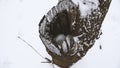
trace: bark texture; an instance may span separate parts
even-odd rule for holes
[[[79,60],[84,56],[85,56],[87,52],[94,44],[96,39],[98,39],[101,34],[101,30],[100,29],[102,25],[102,23],[108,10],[109,6],[111,2],[111,0],[98,0],[99,2],[98,8],[94,10],[90,10],[92,11],[91,14],[88,15],[84,17],[81,16],[81,13],[79,8],[80,6],[75,4],[72,0],[64,0],[62,1],[61,1],[48,12],[47,15],[43,16],[43,17],[39,24],[39,29],[40,37],[44,44],[48,53],[49,54],[51,55],[53,63],[63,68],[69,68],[72,64],[77,62]]]

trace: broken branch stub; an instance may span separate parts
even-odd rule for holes
[[[39,29],[40,37],[45,46],[48,53],[52,58],[53,63],[63,68],[69,68],[72,64],[77,62],[79,60],[84,56],[85,56],[87,52],[94,44],[97,38],[98,40],[99,36],[101,33],[100,29],[102,25],[102,23],[108,10],[109,6],[111,2],[111,0],[78,0],[78,4],[75,3],[75,0],[62,0],[47,13],[47,15],[43,16],[43,17],[39,24]]]

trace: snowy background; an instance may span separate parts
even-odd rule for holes
[[[57,0],[14,0],[0,0],[0,68],[52,68],[52,65],[50,64],[45,63],[41,63],[42,61],[46,61],[37,54],[26,44],[24,42],[17,38],[19,36],[21,37],[29,43],[35,48],[37,49],[42,56],[47,57],[51,59],[51,58],[47,53],[43,44],[39,38],[38,27],[39,22],[43,16],[44,15],[55,5],[57,4]],[[70,68],[120,68],[120,12],[120,0],[113,0],[110,7],[109,11],[103,23],[102,30],[103,34],[102,34],[100,39],[96,41],[95,45],[91,48],[83,59],[79,61]],[[102,45],[102,50],[99,49],[99,46]]]

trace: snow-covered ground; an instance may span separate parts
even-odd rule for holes
[[[21,37],[29,43],[35,48],[37,49],[40,54],[45,57],[51,58],[47,53],[43,44],[39,38],[38,27],[39,22],[43,16],[44,15],[55,5],[57,4],[57,0],[14,0],[0,0],[0,68],[52,68],[52,65],[50,64],[44,63],[40,63],[43,61],[47,61],[42,58],[29,47],[24,42],[17,38],[19,36]],[[120,0],[113,0],[110,7],[109,11],[103,23],[102,29],[103,35],[102,33],[101,37],[92,48],[91,48],[83,59],[79,61],[70,68],[120,68],[120,26],[119,28],[120,24],[120,7],[119,9],[120,4]],[[99,49],[99,46],[102,45],[102,50]]]

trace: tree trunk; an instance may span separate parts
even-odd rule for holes
[[[87,15],[83,17],[82,14],[82,13],[85,13],[81,11],[85,8],[81,9],[81,4],[77,5],[71,0],[62,0],[47,13],[40,22],[39,25],[39,29],[40,37],[43,42],[45,45],[47,51],[50,56],[51,54],[54,64],[55,64],[63,68],[68,68],[74,63],[75,63],[83,57],[87,52],[94,44],[97,38],[98,40],[99,36],[100,34],[101,36],[101,31],[100,31],[102,24],[103,21],[108,10],[109,6],[111,2],[111,0],[98,0],[99,4],[96,9],[91,8],[90,13],[86,12],[87,13],[88,13]],[[65,39],[65,40],[63,39],[64,40],[59,39],[59,42],[55,40],[60,34],[64,35]],[[96,3],[92,2],[85,2],[88,0],[85,0],[84,5],[87,4],[95,5],[94,4]],[[68,41],[65,41],[66,39]],[[79,1],[81,0],[77,0]],[[84,11],[86,11],[85,9]],[[82,3],[82,0],[81,1]]]

